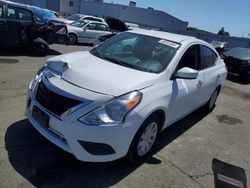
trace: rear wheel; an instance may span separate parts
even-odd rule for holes
[[[69,36],[69,40],[68,44],[72,45],[77,44],[77,36],[74,34],[70,33]]]
[[[132,162],[138,162],[142,160],[143,158],[147,156],[147,155],[151,150],[153,146],[154,145],[159,132],[160,125],[160,121],[158,117],[156,115],[152,115],[154,116],[149,117],[142,125],[137,132],[131,144],[129,151],[127,155],[128,159]]]
[[[213,93],[209,100],[204,107],[204,109],[207,113],[208,112],[212,111],[215,106],[215,104],[217,100],[218,94],[219,96],[219,91],[220,91],[218,87]]]

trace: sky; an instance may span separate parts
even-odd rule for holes
[[[250,0],[136,0],[137,6],[143,8],[152,7],[157,10],[161,10],[184,21],[188,21],[190,26],[216,33],[224,26],[225,31],[229,32],[231,36],[244,37],[250,37],[250,19]],[[111,2],[124,5],[128,5],[130,0],[104,0],[104,2],[111,3]]]

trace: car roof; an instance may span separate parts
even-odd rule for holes
[[[86,20],[79,20],[87,23],[92,23],[103,24],[107,26],[109,25],[103,22],[94,21]],[[79,21],[78,19],[77,21]]]
[[[31,8],[29,5],[18,3],[6,0],[0,0],[0,3],[5,3],[5,4],[17,6],[28,9],[30,10]]]
[[[133,33],[147,35],[149,36],[161,38],[173,41],[173,42],[182,43],[182,41],[188,40],[201,41],[197,39],[197,38],[189,36],[184,35],[176,34],[171,33],[162,31],[149,30],[143,29],[133,29],[135,30],[131,30],[127,32]]]

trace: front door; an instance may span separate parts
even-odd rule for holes
[[[98,27],[97,23],[91,23],[87,24],[84,28],[83,32],[80,33],[80,38],[84,39],[83,40],[82,42],[90,43],[94,42],[95,39],[97,39],[97,31]]]
[[[204,72],[199,70],[200,52],[199,45],[194,45],[190,47],[189,47],[184,54],[178,64],[177,68],[175,72],[179,70],[184,67],[188,67],[194,69],[198,71],[198,75],[196,79],[185,79],[177,78],[173,79],[172,84],[172,93],[171,100],[169,105],[168,118],[168,123],[171,123],[177,120],[186,115],[198,107],[203,99]]]

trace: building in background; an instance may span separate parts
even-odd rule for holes
[[[130,1],[128,5],[122,5],[110,3],[103,3],[103,0],[12,0],[12,1],[38,6],[42,8],[46,8],[52,10],[65,14],[66,16],[78,13],[91,15],[101,17],[111,16],[122,20],[126,22],[134,23],[139,25],[140,27],[173,32],[178,32],[186,29],[188,22],[183,21],[171,15],[170,15],[163,11],[155,10],[152,8],[142,8],[136,7],[136,1]]]

